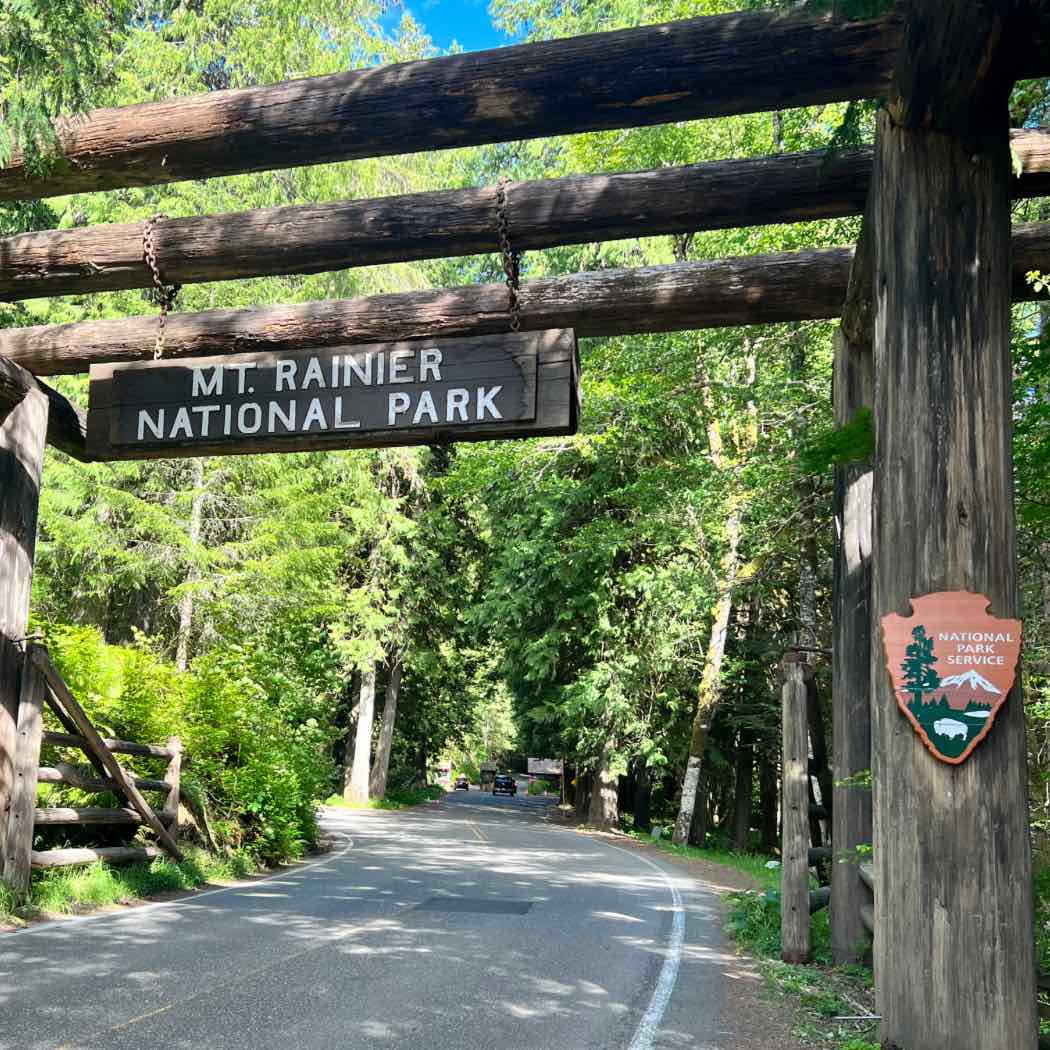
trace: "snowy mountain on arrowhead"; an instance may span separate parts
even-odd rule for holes
[[[959,688],[968,685],[972,691],[982,690],[989,693],[998,694],[1000,690],[984,678],[975,670],[971,670],[962,674],[942,678],[941,687],[954,687]]]

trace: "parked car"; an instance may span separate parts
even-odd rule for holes
[[[517,784],[515,780],[512,776],[505,774],[499,774],[494,778],[492,792],[493,795],[504,793],[512,796],[516,795],[517,788]]]
[[[461,774],[456,779],[454,785],[454,790],[458,790],[461,789],[469,791],[470,783],[468,777]]]

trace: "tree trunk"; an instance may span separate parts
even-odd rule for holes
[[[652,777],[651,772],[645,762],[639,762],[636,769],[635,792],[633,802],[634,829],[649,831],[651,827],[651,811]]]
[[[714,715],[721,699],[721,671],[738,570],[743,497],[739,491],[733,491],[727,515],[725,543],[719,574],[719,594],[713,610],[711,632],[694,716],[688,757],[679,810],[672,836],[673,844],[682,845],[690,841],[706,743]],[[711,458],[718,471],[724,471],[729,465],[717,416],[702,363],[698,363],[698,376],[704,383],[705,407],[708,413],[708,443]],[[740,452],[747,453],[757,439],[757,414],[753,400],[748,407],[747,425]],[[756,378],[756,358],[753,348],[748,344],[748,385],[753,388]]]
[[[618,798],[618,777],[611,773],[609,766],[609,750],[607,749],[602,754],[601,763],[595,774],[591,796],[588,823],[596,827],[607,829],[619,827]]]
[[[897,104],[879,114],[874,190],[876,322],[875,333],[875,461],[873,599],[876,630],[886,613],[911,614],[911,598],[939,591],[962,590],[988,595],[993,616],[1014,617],[1018,608],[1012,457],[1012,400],[1010,281],[1010,158],[1007,132],[1006,83],[981,108],[973,101],[955,124],[930,130],[928,118],[961,101],[955,95],[930,102],[927,88],[961,83],[930,56],[932,31],[953,28],[964,38],[944,45],[947,56],[972,54],[973,67],[961,82],[995,87],[995,45],[1002,31],[997,6],[923,0],[916,4],[916,70],[924,77],[920,116]],[[990,1047],[1032,1048],[1037,1040],[1026,734],[1020,675],[987,738],[961,766],[934,760],[898,708],[881,642],[872,650],[876,993],[883,1045],[911,1050],[986,1050]]]
[[[382,798],[386,792],[389,763],[399,695],[404,666],[402,654],[392,657],[390,672],[385,692],[382,727],[372,771],[369,790],[373,798]]]
[[[747,852],[749,848],[750,829],[753,810],[753,785],[754,759],[753,734],[750,730],[742,729],[739,735],[739,742],[736,766],[734,806],[734,850],[740,853]]]
[[[362,673],[360,702],[350,780],[344,792],[344,798],[351,803],[361,804],[369,802],[369,783],[376,675],[374,660],[370,662]]]
[[[49,412],[48,398],[37,389],[30,389],[0,420],[0,875],[3,874],[9,812],[15,777],[15,754],[19,699],[24,658],[21,646],[27,630],[36,540],[40,485]]]
[[[577,819],[581,821],[585,819],[590,806],[591,787],[593,778],[590,772],[578,771],[575,795],[575,814]]]
[[[204,459],[192,459],[192,478],[193,492],[189,530],[190,555],[191,559],[187,582],[191,584],[196,583],[200,577],[200,572],[197,562],[197,549],[200,539],[204,499]],[[194,601],[193,589],[188,589],[183,594],[179,603],[179,623],[177,637],[176,664],[180,670],[184,671],[188,668],[190,646],[192,637],[192,624]]]

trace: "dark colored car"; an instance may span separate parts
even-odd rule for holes
[[[470,786],[468,777],[464,775],[459,775],[454,782],[454,790],[464,789],[469,791]]]
[[[504,774],[498,774],[494,779],[492,791],[493,795],[504,793],[512,796],[516,795],[517,788],[517,784],[515,780],[512,776]]]

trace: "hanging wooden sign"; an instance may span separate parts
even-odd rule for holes
[[[913,615],[907,618],[891,613],[882,618],[884,652],[897,703],[934,757],[956,765],[964,761],[990,730],[1013,685],[1021,649],[1022,621],[996,618],[989,613],[990,600],[983,595],[962,591],[935,593],[912,599]]]
[[[137,459],[389,446],[575,433],[578,424],[579,374],[575,333],[567,329],[455,339],[440,339],[371,344],[320,350],[92,365],[86,444],[89,456],[97,460]]]

